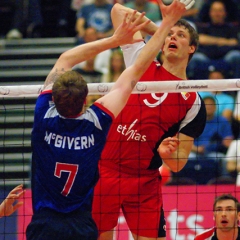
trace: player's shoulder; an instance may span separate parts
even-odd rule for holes
[[[213,228],[208,229],[197,235],[196,236],[194,239],[195,240],[210,240],[213,235],[214,235],[215,230],[214,226]]]

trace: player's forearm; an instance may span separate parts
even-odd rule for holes
[[[179,172],[186,164],[188,160],[188,155],[184,153],[176,152],[172,154],[171,157],[167,158],[162,158],[163,162],[171,169],[171,171],[175,172]]]
[[[111,48],[119,47],[119,43],[115,36],[111,36],[113,37],[106,38],[92,42],[80,45],[65,52],[61,54],[61,55],[47,77],[44,84],[45,91],[47,86],[51,86],[56,80],[55,72],[58,71],[67,71],[71,70],[73,66],[77,64],[87,60],[93,57],[101,52]]]
[[[151,63],[150,59],[154,60],[158,53],[160,51],[171,28],[175,23],[174,21],[170,20],[163,20],[160,26],[157,30],[153,36],[147,43],[143,49],[141,51],[134,65],[139,68],[139,73],[137,73],[141,76],[147,69]]]
[[[67,51],[62,54],[56,63],[56,66],[61,64],[61,66],[64,65],[65,70],[70,69],[77,64],[93,57],[101,52],[105,51],[105,50],[117,47],[119,43],[118,39],[114,36],[110,36],[112,37],[102,39],[92,42],[80,45]]]
[[[212,36],[205,34],[199,34],[199,43],[203,45],[210,45],[227,46],[234,46],[238,44],[238,43],[237,39],[231,38],[232,39],[228,39],[223,37],[218,37]]]
[[[173,172],[177,172],[181,170],[184,167],[188,160],[189,155],[192,149],[193,142],[193,138],[181,133],[179,133],[177,138],[180,144],[176,145],[177,142],[175,142],[174,138],[171,138],[168,144],[166,146],[166,141],[164,140],[168,140],[169,138],[163,140],[158,149],[158,152],[164,163],[165,162]],[[165,149],[164,147],[164,143],[165,141]],[[169,149],[166,151],[164,150]]]

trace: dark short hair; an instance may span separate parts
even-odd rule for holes
[[[178,26],[182,27],[181,26],[185,27],[188,31],[190,35],[190,39],[189,46],[195,46],[195,52],[189,55],[189,61],[190,61],[194,53],[196,52],[199,45],[199,37],[197,32],[186,20],[182,19],[181,19],[177,21],[174,26]]]
[[[224,79],[225,77],[225,72],[223,70],[219,69],[216,67],[214,67],[213,70],[209,70],[208,74],[208,78],[209,78],[211,74],[216,72],[220,73],[223,77]]]
[[[83,105],[87,96],[88,92],[88,89],[87,84],[82,77],[81,74],[76,71],[67,71],[62,74],[58,77],[54,83],[52,90],[52,93],[54,100],[55,105],[58,112],[58,113],[64,117],[72,117],[77,115],[82,111]]]
[[[210,9],[215,2],[217,2],[222,3],[225,9],[226,12],[226,5],[225,1],[221,0],[213,0],[210,4],[209,12],[210,10]]]
[[[216,103],[216,97],[212,95],[205,95],[207,96],[203,96],[202,99],[204,100],[209,99],[213,101],[215,105]],[[211,105],[212,105],[212,104],[211,103]]]
[[[236,205],[237,212],[240,212],[240,205],[238,199],[230,194],[223,194],[221,195],[216,197],[213,205],[213,211],[215,211],[216,204],[220,201],[227,200],[233,200],[235,203],[235,207]]]

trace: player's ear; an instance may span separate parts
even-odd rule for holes
[[[190,54],[195,52],[196,50],[196,46],[192,45],[190,46],[189,47],[189,52]]]
[[[162,45],[161,52],[164,53],[164,49],[165,43]]]

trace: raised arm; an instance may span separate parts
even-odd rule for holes
[[[123,20],[126,13],[127,13],[130,15],[134,10],[130,8],[124,6],[118,3],[116,3],[113,7],[111,13],[111,17],[114,28],[115,29],[121,24]],[[141,32],[148,33],[146,34],[152,35],[157,31],[158,27],[154,22],[150,21],[150,23],[144,26],[141,30]],[[185,6],[186,10],[188,10],[194,5],[195,1],[193,0],[180,0]],[[140,32],[140,31],[135,34],[134,38],[138,39],[143,36],[142,35]],[[145,16],[141,21],[145,22],[150,20]],[[138,12],[137,12],[135,16],[136,17],[137,17],[142,13]]]
[[[133,29],[131,25],[124,24],[120,24],[112,36],[107,38],[92,42],[80,45],[69,50],[65,52],[61,55],[48,75],[45,81],[44,85],[44,89],[51,89],[53,84],[56,79],[54,76],[57,76],[57,72],[58,73],[64,72],[72,69],[72,67],[79,63],[87,60],[93,57],[103,51],[109,49],[118,47],[120,45],[142,41],[142,39],[133,39],[133,35],[147,24],[150,22],[144,22],[140,20],[145,16],[143,12],[136,20]],[[132,14],[135,15],[136,11]]]
[[[163,4],[162,0],[158,0],[160,8],[162,13],[163,19],[162,23],[153,36],[142,50],[140,54],[134,64],[126,69],[121,75],[111,90],[110,93],[96,101],[102,104],[106,107],[116,116],[117,116],[125,105],[131,93],[133,88],[137,82],[150,65],[163,45],[166,38],[170,30],[174,25],[181,17],[184,12],[186,11],[185,4],[182,3],[176,0],[173,1],[171,5],[167,6]],[[130,20],[126,23],[127,16],[125,14],[125,24],[134,26],[136,21],[132,23],[134,20],[134,15],[131,16]],[[142,22],[142,19],[137,20]]]

